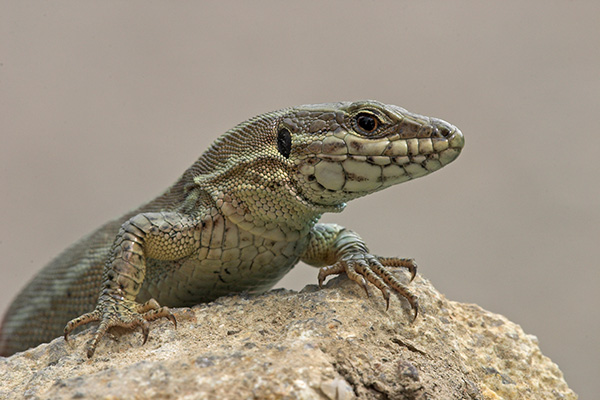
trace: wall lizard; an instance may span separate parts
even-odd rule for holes
[[[453,161],[460,153],[465,141],[460,130],[444,121],[411,113],[399,107],[372,101],[358,101],[299,106],[257,116],[226,132],[163,194],[137,209],[109,222],[67,249],[44,268],[13,301],[0,326],[0,355],[6,356],[50,340],[62,334],[66,338],[76,327],[99,321],[94,337],[87,345],[88,358],[92,356],[99,341],[111,327],[141,328],[146,343],[150,321],[164,317],[176,322],[168,307],[189,306],[235,292],[261,293],[269,289],[300,260],[319,269],[318,280],[320,286],[330,274],[345,274],[368,292],[369,283],[379,288],[389,307],[390,292],[406,298],[417,315],[417,297],[389,271],[391,267],[405,267],[415,277],[416,265],[412,259],[382,257],[371,254],[358,234],[339,225],[317,223],[323,212],[341,212],[348,201],[433,172]]]

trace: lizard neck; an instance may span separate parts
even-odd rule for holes
[[[228,158],[224,155],[232,144],[222,144],[221,152],[214,149],[215,156],[210,153],[205,154],[190,170],[192,174],[189,189],[199,189],[208,194],[222,215],[240,228],[253,234],[277,241],[295,241],[305,237],[324,212],[341,212],[345,207],[345,203],[333,204],[315,204],[303,196],[302,189],[288,165],[282,160],[269,154],[267,150],[259,151],[253,154],[247,150],[239,154],[233,153]],[[200,173],[200,164],[205,163],[207,159],[214,163],[214,169],[209,173]],[[221,140],[236,142],[232,139],[242,130],[234,130]]]
[[[296,241],[307,235],[311,229],[318,221],[324,212],[340,212],[344,209],[345,204],[333,206],[323,206],[311,204],[296,194],[292,187],[284,183],[280,190],[270,190],[266,188],[260,191],[241,188],[229,192],[217,191],[212,193],[213,200],[222,215],[240,228],[253,234],[277,241]]]

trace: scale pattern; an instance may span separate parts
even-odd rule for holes
[[[391,268],[406,267],[414,278],[416,266],[413,260],[372,255],[358,234],[339,225],[317,223],[323,212],[341,212],[348,201],[436,171],[456,159],[465,143],[462,134],[456,127],[441,120],[411,113],[399,107],[372,101],[358,101],[298,106],[260,115],[240,124],[217,139],[177,182],[156,199],[125,215],[108,223],[67,249],[49,264],[29,283],[12,303],[0,326],[0,355],[9,355],[62,335],[67,339],[74,330],[91,322],[99,322],[94,338],[87,346],[87,354],[91,358],[99,341],[112,327],[141,328],[146,340],[150,321],[164,317],[176,322],[168,307],[189,306],[235,292],[259,293],[269,289],[300,260],[320,268],[318,279],[321,285],[328,275],[345,273],[368,292],[370,283],[380,290],[388,305],[391,292],[406,299],[417,313],[417,297],[390,272]]]

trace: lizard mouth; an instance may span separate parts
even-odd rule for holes
[[[398,134],[375,141],[362,141],[360,146],[353,144],[352,139],[347,147],[348,151],[344,154],[333,154],[324,152],[308,156],[301,169],[312,190],[322,193],[321,197],[329,197],[335,192],[341,192],[346,193],[345,200],[356,197],[425,175],[438,170],[458,157],[464,145],[464,137],[459,129],[448,124],[451,128],[446,136],[432,135],[432,137],[403,139]]]

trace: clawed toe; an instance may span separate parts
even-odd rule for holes
[[[68,343],[68,337],[70,333],[78,327],[90,323],[99,321],[101,316],[100,312],[97,309],[92,312],[84,314],[79,317],[72,320],[68,322],[64,329],[64,340]]]
[[[321,268],[318,275],[319,286],[321,287],[327,276],[335,274],[346,273],[349,278],[359,284],[369,297],[368,282],[372,284],[379,289],[386,302],[386,310],[389,309],[390,299],[390,290],[407,300],[414,311],[413,322],[418,314],[418,300],[416,296],[389,271],[387,267],[402,267],[407,269],[411,275],[411,283],[416,275],[417,266],[413,259],[409,259],[378,257],[368,254],[361,254],[360,256],[356,256],[339,261],[332,265]]]
[[[128,304],[119,304],[110,306],[105,304],[102,308],[98,308],[92,312],[83,315],[69,322],[64,329],[64,337],[67,342],[68,336],[74,329],[87,323],[101,321],[87,347],[87,353],[88,359],[92,357],[99,342],[112,327],[120,327],[128,329],[133,329],[140,327],[143,337],[143,345],[147,342],[149,335],[150,327],[149,322],[160,318],[166,318],[170,321],[177,327],[177,323],[175,318],[168,307],[161,307],[156,300],[152,299],[143,304],[139,304],[132,302]]]

